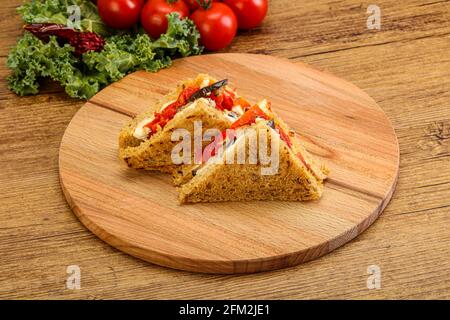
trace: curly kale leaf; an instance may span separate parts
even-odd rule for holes
[[[153,48],[156,53],[161,56],[170,55],[172,56],[178,54],[184,57],[191,55],[198,55],[203,51],[203,47],[199,46],[199,41],[200,35],[192,20],[186,19],[180,19],[178,13],[172,13],[167,16],[169,24],[167,32],[161,35],[153,44]]]
[[[60,46],[55,37],[51,37],[49,43],[44,43],[27,31],[22,39],[20,39],[15,47],[11,51],[7,60],[7,65],[13,72],[8,79],[9,81],[9,88],[20,95],[34,94],[38,93],[39,83],[39,79],[43,77],[49,77],[56,81],[62,82],[68,77],[72,76],[75,71],[75,65],[77,61],[73,54],[74,49],[69,45]]]
[[[198,44],[199,35],[193,23],[189,19],[180,20],[176,14],[171,14],[169,18],[169,27],[167,33],[162,35],[158,40],[152,41],[147,34],[126,34],[109,36],[105,38],[106,43],[102,51],[98,52],[91,51],[84,54],[79,58],[73,55],[74,49],[68,44],[62,45],[52,36],[47,44],[27,31],[23,37],[10,52],[7,61],[8,67],[12,70],[12,74],[8,79],[10,89],[20,95],[36,94],[39,90],[39,80],[45,76],[61,83],[68,95],[75,98],[88,99],[110,83],[120,80],[129,73],[139,70],[154,72],[171,65],[172,57],[185,56],[201,53],[202,49]],[[57,12],[56,7],[60,0],[45,0],[48,5],[44,11],[48,15]],[[31,12],[34,1],[29,4],[31,8],[26,12]],[[76,0],[66,0],[70,2],[79,2]]]

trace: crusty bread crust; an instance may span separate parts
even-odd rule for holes
[[[161,98],[155,105],[151,106],[149,110],[145,112],[138,115],[125,125],[122,129],[119,136],[119,148],[124,148],[132,146],[134,147],[140,145],[143,141],[138,139],[133,136],[134,131],[138,123],[139,123],[146,118],[149,118],[153,116],[154,112],[161,110],[162,106],[169,102],[176,100],[180,94],[186,87],[194,85],[199,85],[206,79],[214,83],[217,80],[206,74],[199,74],[196,78],[192,79],[188,79],[184,81],[177,85],[176,89],[170,92],[166,95]]]
[[[247,164],[249,154],[246,155],[246,164],[204,164],[189,181],[183,178],[185,183],[178,187],[180,203],[235,201],[268,200],[300,201],[307,200],[316,200],[321,197],[323,189],[323,179],[318,178],[311,172],[285,143],[279,140],[279,169],[276,175],[261,175],[261,164]],[[268,149],[270,150],[270,129],[264,122],[253,126],[258,131],[265,130],[269,138],[269,144]]]
[[[172,181],[175,186],[180,186],[186,183],[194,177],[196,173],[196,171],[202,167],[202,165],[196,164],[192,164],[190,165],[186,165],[180,166],[176,168],[171,172],[172,176]]]
[[[193,138],[194,126],[194,121],[201,121],[202,125],[203,131],[212,128],[223,130],[229,127],[232,121],[221,112],[203,101],[198,101],[195,108],[191,108],[187,107],[177,113],[171,121],[169,121],[165,127],[157,132],[149,139],[145,141],[135,138],[133,134],[137,126],[143,119],[152,117],[155,110],[159,110],[167,103],[176,99],[179,95],[186,87],[194,85],[200,86],[206,78],[210,82],[215,82],[217,80],[205,74],[200,74],[194,79],[189,79],[178,85],[177,89],[167,95],[150,110],[144,113],[139,115],[124,126],[119,135],[119,157],[126,162],[129,167],[137,169],[153,170],[171,173],[177,166],[173,164],[171,157],[171,152],[174,146],[180,142],[171,141],[172,132],[176,129],[187,129]]]
[[[274,113],[278,123],[283,130],[289,135],[292,143],[292,150],[294,154],[300,153],[303,157],[309,166],[308,170],[309,170],[320,180],[326,179],[327,175],[328,175],[329,171],[328,167],[317,160],[309,153],[300,141],[298,137],[294,134],[291,136],[289,133],[292,131],[286,123],[279,117]]]
[[[195,108],[188,108],[176,114],[175,116],[164,128],[149,139],[136,146],[125,147],[120,149],[119,154],[120,158],[124,160],[129,167],[137,169],[149,169],[154,170],[155,168],[162,167],[174,166],[171,156],[173,148],[180,142],[171,140],[172,132],[177,129],[186,129],[191,135],[191,150],[194,150],[193,140],[194,134],[194,121],[201,121],[203,130],[211,128],[217,129],[221,131],[229,127],[232,121],[221,112],[200,100]],[[191,163],[193,160],[193,153],[191,156]]]
[[[291,136],[292,147],[291,151],[295,157],[305,169],[314,175],[318,180],[322,180],[326,179],[328,174],[329,174],[329,170],[327,166],[314,158],[306,149],[295,135],[295,132],[293,137]],[[192,165],[188,166],[186,165],[181,167],[177,167],[172,173],[172,179],[175,186],[180,186],[186,183],[194,177],[198,169],[200,169],[202,165]],[[288,134],[291,130],[288,126],[276,113],[272,111],[277,123],[282,129],[284,131]],[[309,167],[305,167],[303,162],[298,159],[297,154],[298,152],[302,155]]]

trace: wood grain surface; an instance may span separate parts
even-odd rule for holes
[[[366,94],[352,84],[304,65],[295,65],[287,60],[265,55],[227,53],[205,55],[180,59],[169,68],[156,73],[136,72],[102,90],[75,115],[65,133],[60,147],[59,164],[61,184],[70,206],[85,226],[106,242],[132,255],[160,265],[189,271],[226,274],[259,272],[293,266],[326,254],[356,237],[374,222],[391,198],[398,177],[399,154],[397,139],[390,122],[380,107]],[[264,97],[270,99],[274,111],[298,133],[308,150],[329,166],[331,173],[326,184],[323,198],[319,201],[299,202],[265,201],[179,205],[170,176],[129,169],[118,157],[118,134],[131,116],[147,111],[151,105],[173,89],[177,82],[208,72],[216,79],[227,78],[232,87],[254,104]]]
[[[18,97],[8,91],[4,79],[8,73],[5,64],[8,51],[22,33],[20,19],[14,11],[22,0],[7,0],[0,6],[0,71],[1,75],[0,92],[0,298],[112,299],[117,298],[140,299],[213,298],[232,299],[270,298],[274,299],[425,298],[450,298],[450,121],[450,2],[429,0],[376,1],[382,12],[381,31],[366,29],[367,5],[374,3],[350,0],[336,1],[302,1],[270,0],[269,13],[263,25],[255,30],[240,33],[227,52],[263,53],[305,62],[350,81],[372,96],[390,118],[398,136],[401,156],[399,180],[392,200],[378,220],[358,238],[324,257],[295,267],[275,271],[246,275],[209,275],[178,271],[149,264],[125,254],[104,243],[84,227],[70,210],[59,186],[58,152],[63,133],[74,115],[84,103],[67,97],[58,86],[47,83],[39,96]],[[81,270],[81,290],[68,290],[65,285],[68,265],[79,265]],[[368,265],[379,265],[381,272],[381,289],[369,290],[366,285]]]

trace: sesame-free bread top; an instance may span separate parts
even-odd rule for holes
[[[294,153],[285,142],[280,139],[278,134],[271,134],[272,129],[264,121],[251,126],[259,133],[264,130],[268,138],[268,149],[270,153],[271,138],[278,139],[279,157],[279,166],[276,174],[263,175],[261,171],[263,165],[259,163],[249,164],[250,151],[246,153],[246,163],[242,164],[235,163],[231,164],[224,163],[220,164],[215,163],[214,158],[210,159],[207,163],[196,169],[191,179],[178,187],[180,203],[231,201],[274,200],[295,201],[316,200],[321,197],[323,189],[323,179],[317,178]],[[244,135],[233,144],[222,156],[236,152],[244,144],[247,151],[249,143],[249,135]],[[223,157],[222,162],[226,162]]]
[[[126,162],[129,167],[139,169],[156,170],[166,172],[170,172],[177,166],[173,164],[171,157],[171,152],[173,148],[178,142],[171,141],[172,132],[177,129],[186,129],[193,135],[194,121],[201,121],[203,130],[214,128],[219,130],[223,130],[231,124],[232,120],[214,107],[213,103],[205,99],[199,99],[182,107],[166,125],[155,133],[148,139],[144,140],[136,138],[134,134],[137,125],[147,118],[151,119],[156,111],[158,111],[168,103],[176,100],[182,91],[187,87],[196,86],[200,87],[207,83],[215,83],[215,79],[206,74],[199,74],[196,78],[186,80],[179,84],[176,89],[165,96],[154,106],[147,111],[139,115],[124,126],[119,135],[119,157]]]

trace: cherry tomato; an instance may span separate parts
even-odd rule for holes
[[[144,0],[98,0],[97,4],[98,8],[99,14],[103,21],[109,26],[113,28],[120,29],[127,29],[131,27],[138,22],[140,12],[144,2]]]
[[[198,0],[184,0],[187,4],[189,6],[190,12],[194,12],[196,9],[200,8],[200,4],[196,1]],[[211,0],[214,2],[219,2],[219,0]],[[200,0],[203,1],[205,0]]]
[[[225,4],[218,2],[213,2],[208,9],[201,8],[197,9],[190,17],[194,22],[201,35],[200,41],[204,45],[206,49],[214,51],[222,49],[228,46],[235,37],[237,29],[237,20],[235,15],[231,9]]]
[[[167,14],[177,12],[180,16],[180,18],[186,18],[189,14],[189,9],[185,2],[181,0],[178,0],[171,2],[167,0],[149,0],[144,6],[141,15],[141,23],[146,32],[154,39],[159,38],[160,35],[166,32],[168,27]]]
[[[248,29],[253,28],[261,24],[267,13],[268,7],[268,0],[224,0],[223,2],[231,8],[236,15],[238,21],[238,25],[239,29]]]

